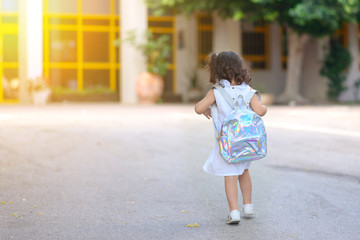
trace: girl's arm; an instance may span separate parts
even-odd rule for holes
[[[210,90],[209,90],[205,97],[199,102],[195,105],[195,112],[198,114],[203,114],[208,118],[212,117],[211,116],[210,107],[214,102],[215,104],[215,99],[214,90],[212,89]]]
[[[260,116],[264,116],[265,115],[267,111],[267,107],[266,106],[261,104],[258,99],[258,98],[255,93],[254,96],[252,98],[250,102],[250,106],[252,110]]]

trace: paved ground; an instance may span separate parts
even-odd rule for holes
[[[47,239],[239,239],[248,240],[321,239],[360,239],[360,107],[333,106],[321,107],[271,107],[265,119],[268,133],[269,149],[268,158],[252,163],[253,195],[257,213],[254,219],[243,219],[239,225],[229,226],[224,223],[228,212],[222,178],[209,175],[203,172],[201,168],[214,143],[211,122],[193,113],[193,107],[189,105],[132,106],[91,104],[93,105],[52,105],[43,107],[21,106],[0,106],[0,239],[40,240]],[[196,223],[200,227],[187,227]]]

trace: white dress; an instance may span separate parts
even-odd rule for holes
[[[245,169],[249,169],[251,162],[243,162],[233,163],[229,164],[224,160],[219,151],[219,145],[215,139],[215,145],[203,167],[203,169],[205,172],[219,176],[231,176],[242,175]],[[251,89],[247,84],[243,83],[241,85],[231,86],[229,81],[225,80],[219,80],[220,85],[224,86],[225,91],[234,99],[238,98],[240,94],[246,97],[246,101],[249,103],[253,95],[251,93]],[[221,125],[226,115],[230,113],[233,109],[229,103],[225,99],[217,89],[214,89],[214,93],[216,101],[218,116],[218,124]],[[217,126],[219,130],[222,126]]]

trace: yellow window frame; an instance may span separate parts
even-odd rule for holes
[[[287,64],[288,56],[284,54],[284,48],[287,47],[287,41],[285,42],[284,38],[284,34],[288,34],[285,31],[287,30],[283,27],[281,27],[281,32],[280,30],[281,38],[281,42],[280,40],[281,46],[281,64],[282,70],[286,71],[287,67]]]
[[[116,24],[120,18],[115,12],[115,0],[110,0],[110,14],[102,15],[104,14],[82,14],[82,0],[77,0],[77,14],[50,13],[48,12],[49,0],[44,0],[44,11],[43,15],[44,21],[44,76],[49,77],[51,68],[64,69],[77,69],[77,81],[78,91],[83,91],[84,85],[83,70],[92,69],[102,69],[110,71],[110,80],[109,89],[116,92],[116,72],[121,69],[120,63],[116,61],[116,46],[113,44],[116,39],[116,33],[120,34],[120,29],[119,24]],[[50,41],[49,36],[50,30],[67,31],[72,31],[76,32],[77,52],[77,62],[50,62]],[[84,51],[83,40],[83,32],[105,32],[109,33],[109,59],[108,63],[98,62],[85,63],[83,60]],[[64,19],[71,19],[76,20],[76,24],[73,25],[69,24],[50,24],[49,22],[51,18]],[[92,25],[84,24],[84,20],[109,20],[109,25],[107,26]]]
[[[344,24],[342,28],[337,30],[336,34],[342,37],[343,42],[342,46],[343,44],[343,47],[346,47],[344,48],[348,47],[348,35],[347,24]]]
[[[263,33],[264,35],[264,45],[265,43],[264,50],[265,51],[264,55],[247,54],[243,54],[244,59],[250,62],[255,61],[261,61],[265,63],[265,67],[263,68],[251,67],[255,70],[268,70],[270,65],[269,63],[270,59],[269,54],[269,31],[270,27],[269,24],[265,23],[264,26],[255,26],[254,29],[250,32],[257,33]]]
[[[0,103],[17,103],[20,101],[17,99],[4,99],[3,84],[3,80],[2,82],[4,72],[4,68],[8,69],[10,68],[14,69],[18,68],[19,64],[18,62],[7,62],[3,61],[4,46],[3,37],[6,34],[17,34],[18,36],[18,24],[16,23],[3,23],[2,21],[2,17],[5,16],[15,17],[18,18],[18,13],[16,12],[10,12],[8,11],[4,12],[0,10],[0,78],[1,76],[0,85]],[[0,1],[0,7],[1,5],[1,0]]]
[[[201,47],[203,44],[204,39],[202,39],[201,34],[201,33],[205,32],[213,34],[213,26],[212,22],[208,24],[203,24],[201,21],[202,18],[210,18],[213,16],[210,14],[203,13],[199,13],[196,15],[197,21],[197,26],[198,46],[198,66],[201,67],[203,66],[206,61],[208,54],[211,53],[212,49],[212,39],[210,40],[211,42],[211,49],[208,49],[208,53],[201,52]]]

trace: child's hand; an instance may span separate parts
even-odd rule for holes
[[[209,107],[203,114],[206,118],[210,119],[212,117],[211,113],[211,109]]]

